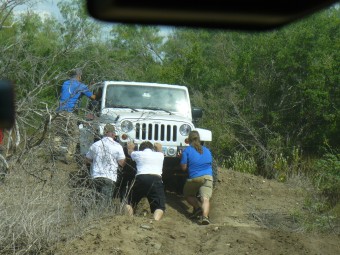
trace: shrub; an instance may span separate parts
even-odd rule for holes
[[[335,206],[339,202],[340,198],[340,154],[334,153],[326,153],[323,158],[315,161],[313,168],[314,172],[312,180],[314,185],[320,193],[326,197],[331,206]]]
[[[281,152],[279,155],[275,155],[275,156],[273,164],[273,168],[276,173],[276,179],[282,182],[286,181],[288,176],[289,168],[288,161],[286,157],[285,158]]]
[[[279,181],[283,182],[287,181],[288,178],[299,174],[301,170],[301,150],[297,147],[293,147],[292,152],[291,150],[290,156],[286,156],[282,153],[274,155],[273,168],[273,169],[275,173],[275,179]]]
[[[327,232],[340,233],[339,217],[338,213],[332,210],[329,210],[329,206],[322,196],[319,195],[310,190],[304,204],[305,211],[297,213],[297,211],[295,215],[298,220],[301,224],[304,230],[311,231],[322,231]]]
[[[249,156],[245,153],[239,152],[235,152],[232,157],[230,157],[226,160],[225,164],[232,168],[236,171],[246,173],[253,174],[256,172],[257,166],[255,161],[253,157],[251,156]]]

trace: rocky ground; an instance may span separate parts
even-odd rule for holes
[[[119,254],[123,255],[134,254],[172,254],[176,255],[205,254],[248,254],[255,255],[278,254],[290,254],[333,255],[340,254],[340,236],[336,234],[309,233],[299,224],[294,216],[303,210],[305,193],[298,185],[291,183],[280,183],[276,181],[219,168],[219,179],[211,203],[211,225],[201,226],[194,220],[190,220],[188,216],[191,210],[182,197],[174,193],[167,192],[167,209],[163,219],[158,222],[153,221],[146,202],[141,203],[136,216],[132,217],[121,215],[114,215],[89,222],[88,230],[72,240],[65,240],[57,245],[53,250],[53,254]]]

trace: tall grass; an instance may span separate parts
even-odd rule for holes
[[[90,186],[86,176],[81,172],[84,170],[73,165],[73,170],[70,169],[70,165],[66,165],[59,162],[54,162],[47,158],[44,159],[44,153],[40,151],[39,153],[31,153],[25,156],[21,162],[13,163],[9,172],[4,182],[0,184],[0,254],[35,254],[48,253],[49,249],[63,240],[66,240],[81,234],[85,230],[91,226],[91,219],[104,216],[108,213],[118,213],[115,211],[106,211],[98,207],[96,203],[97,194]]]

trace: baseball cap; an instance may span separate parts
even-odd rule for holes
[[[81,68],[77,68],[70,71],[70,76],[72,77],[79,76],[77,75],[82,76],[82,69]]]
[[[115,133],[115,127],[114,126],[110,124],[106,124],[104,128],[104,133],[106,133],[110,132]]]

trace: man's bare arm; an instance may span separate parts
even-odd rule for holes
[[[159,143],[154,143],[154,148],[156,152],[162,152],[162,145]]]
[[[86,165],[88,165],[92,164],[92,159],[90,159],[86,157],[85,160]]]
[[[130,156],[131,154],[134,150],[135,146],[135,144],[131,142],[130,141],[127,145],[128,153]]]
[[[122,160],[118,160],[118,164],[122,167],[124,167],[126,163],[126,160],[124,159],[120,159]]]

